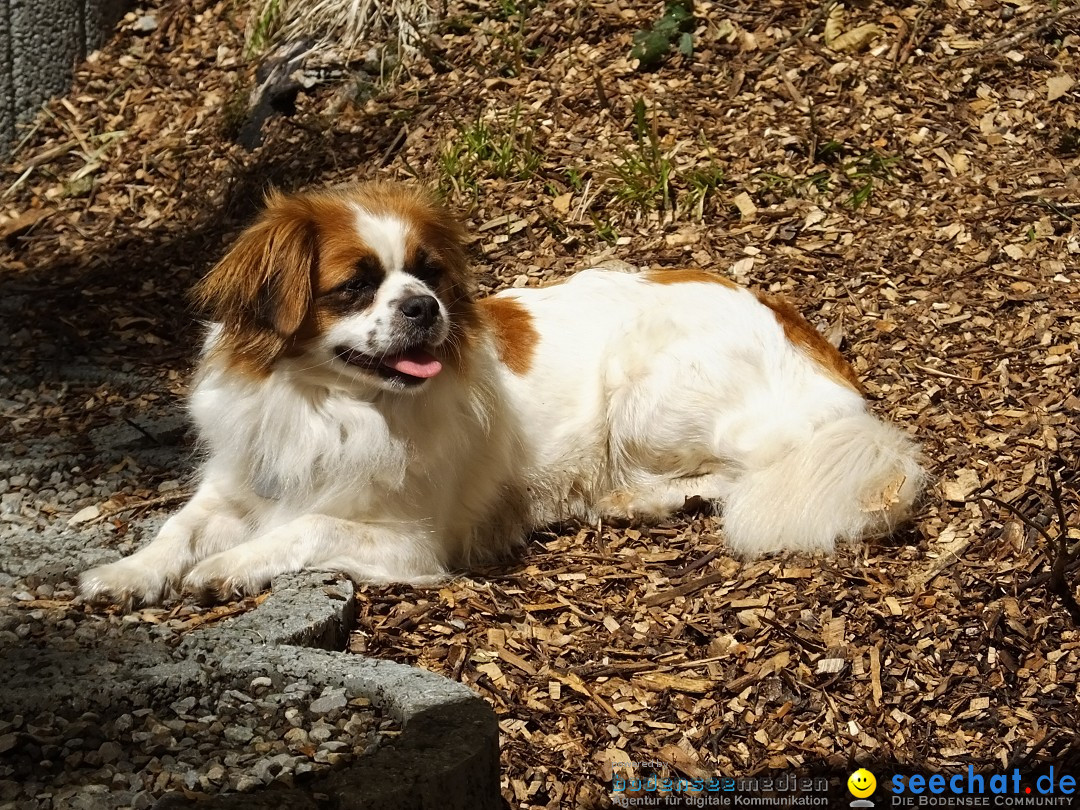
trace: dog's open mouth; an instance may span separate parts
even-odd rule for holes
[[[383,378],[397,381],[405,385],[416,385],[439,374],[442,369],[442,363],[426,350],[416,347],[401,352],[378,357],[367,355],[345,347],[336,347],[335,354],[346,363],[378,374]]]

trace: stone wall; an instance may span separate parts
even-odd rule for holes
[[[43,101],[67,89],[75,66],[107,39],[116,23],[131,4],[131,0],[0,0],[0,157],[4,157],[17,139],[16,124],[32,117]]]

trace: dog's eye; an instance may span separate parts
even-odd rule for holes
[[[409,272],[422,281],[433,286],[438,283],[443,274],[443,268],[437,259],[424,252],[426,251],[420,250],[417,255],[412,267],[409,268]]]
[[[353,276],[332,290],[332,294],[347,298],[356,298],[372,296],[376,291],[381,281],[381,271],[377,264],[370,258],[364,258],[357,262]]]
[[[377,286],[376,282],[371,277],[364,275],[360,275],[352,278],[337,288],[339,292],[341,292],[358,295],[373,292]]]

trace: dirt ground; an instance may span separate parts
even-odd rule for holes
[[[935,0],[851,3],[847,9],[786,0],[697,3],[691,57],[676,52],[651,73],[629,58],[635,32],[652,27],[664,11],[656,2],[451,2],[445,22],[404,76],[351,95],[336,85],[301,95],[295,116],[272,119],[263,147],[247,153],[229,139],[251,67],[242,57],[245,13],[238,3],[198,1],[149,7],[159,24],[150,34],[127,28],[79,70],[74,89],[39,116],[0,175],[0,288],[33,293],[20,371],[30,375],[73,355],[93,357],[103,375],[94,385],[65,385],[41,414],[41,429],[82,431],[139,402],[110,390],[109,373],[136,370],[149,382],[139,396],[180,403],[199,332],[185,291],[224,249],[271,185],[294,189],[375,177],[420,180],[440,189],[469,223],[481,288],[541,284],[593,263],[616,260],[642,267],[700,266],[791,299],[852,359],[876,411],[906,427],[922,443],[934,482],[915,524],[892,538],[823,559],[794,556],[744,563],[728,556],[715,517],[696,513],[654,528],[572,527],[539,534],[520,562],[432,589],[364,588],[352,650],[424,666],[469,684],[490,700],[501,720],[505,799],[515,808],[609,805],[613,762],[658,763],[614,776],[738,775],[874,767],[940,772],[1077,767],[1079,633],[1051,576],[1055,559],[1075,586],[1077,528],[1060,544],[1047,469],[1063,480],[1063,517],[1074,521],[1080,273],[1077,89],[1080,7],[1015,0]]]

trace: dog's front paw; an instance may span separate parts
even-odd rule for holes
[[[201,601],[226,601],[256,594],[266,589],[270,583],[271,575],[261,572],[257,564],[251,564],[244,553],[238,553],[234,550],[219,553],[204,560],[188,572],[183,581],[182,587],[185,593],[191,594]]]
[[[158,568],[154,568],[136,561],[131,557],[117,562],[93,568],[80,575],[79,590],[83,598],[92,603],[114,603],[129,608],[134,604],[156,604],[176,594],[175,581]]]

